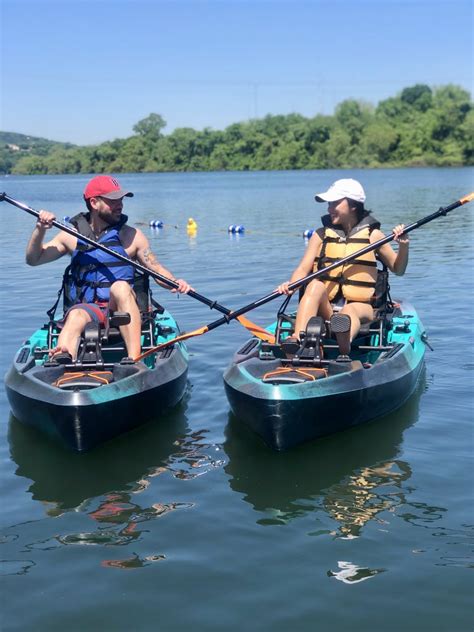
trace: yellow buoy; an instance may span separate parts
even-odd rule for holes
[[[190,237],[194,237],[196,235],[197,229],[197,224],[193,218],[192,217],[188,219],[187,224],[187,232]]]

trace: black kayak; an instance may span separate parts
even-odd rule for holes
[[[350,359],[338,357],[337,343],[320,317],[311,319],[301,345],[289,352],[285,347],[285,340],[292,331],[295,316],[279,313],[278,321],[267,329],[276,335],[275,345],[252,338],[236,353],[224,376],[225,389],[232,410],[237,420],[247,425],[275,450],[285,450],[306,441],[337,432],[385,415],[401,406],[415,390],[423,366],[426,343],[426,333],[413,306],[402,301],[390,306],[369,326],[363,328],[358,338],[353,341]]]
[[[185,345],[179,342],[136,362],[127,359],[124,344],[117,327],[125,322],[128,314],[114,315],[105,331],[90,322],[80,343],[77,361],[64,364],[48,360],[48,350],[55,346],[59,330],[53,320],[34,332],[20,348],[5,378],[6,391],[13,414],[20,422],[37,428],[77,452],[87,451],[102,443],[160,416],[167,409],[177,404],[182,398],[186,389],[188,364],[188,355]],[[179,335],[179,328],[170,313],[162,308],[145,319],[142,329],[142,351],[148,350]]]

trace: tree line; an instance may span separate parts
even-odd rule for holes
[[[42,144],[40,149],[10,150],[6,144],[0,151],[0,171],[17,174],[44,174],[252,170],[312,169],[417,166],[458,166],[474,164],[474,112],[469,92],[458,86],[450,85],[432,88],[422,83],[406,88],[398,95],[379,102],[376,106],[353,99],[344,100],[336,107],[333,115],[318,115],[308,118],[296,113],[285,115],[268,115],[263,118],[232,124],[222,131],[206,128],[200,132],[190,128],[178,128],[168,135],[162,133],[167,124],[160,114],[152,113],[134,126],[132,136],[92,146],[73,146],[66,144]]]

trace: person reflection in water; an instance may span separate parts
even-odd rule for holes
[[[374,467],[362,468],[359,472],[351,475],[343,482],[332,486],[325,495],[323,504],[329,515],[339,523],[339,531],[332,533],[349,539],[360,537],[364,525],[373,520],[384,522],[378,515],[385,511],[393,511],[394,507],[406,502],[402,489],[402,483],[410,478],[412,473],[410,467],[405,461],[386,461]]]

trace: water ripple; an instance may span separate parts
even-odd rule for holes
[[[358,565],[345,561],[339,561],[338,563],[339,571],[333,571],[329,570],[327,573],[328,577],[332,577],[346,584],[352,585],[374,577],[381,573],[386,572],[387,569],[380,568],[378,569],[371,569],[367,567],[359,567]]]
[[[32,560],[0,560],[0,576],[15,575],[23,575],[27,573],[30,569],[37,564]]]

